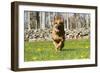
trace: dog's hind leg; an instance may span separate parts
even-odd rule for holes
[[[62,42],[60,48],[60,52],[64,46],[64,42]]]

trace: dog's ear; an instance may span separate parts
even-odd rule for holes
[[[54,25],[54,20],[52,20],[51,23],[51,25]]]
[[[51,28],[49,32],[52,33],[53,30]]]

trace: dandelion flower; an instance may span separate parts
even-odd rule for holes
[[[38,48],[37,51],[39,51],[39,52],[43,50],[40,48]]]
[[[81,58],[84,58],[83,54],[82,56],[81,54]]]
[[[89,48],[89,46],[84,47],[87,48]]]
[[[53,58],[54,56],[53,55],[49,56]]]
[[[35,60],[38,58],[36,57],[31,58],[34,60]]]

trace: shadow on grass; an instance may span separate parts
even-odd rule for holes
[[[76,51],[76,49],[62,49],[62,51]]]

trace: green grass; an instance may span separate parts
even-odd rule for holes
[[[27,61],[38,61],[53,60],[63,60],[78,59],[86,59],[90,57],[90,43],[89,39],[82,39],[78,40],[69,40],[65,41],[65,45],[62,51],[60,52],[55,52],[54,46],[52,42],[53,41],[41,41],[29,42],[25,42],[25,48],[24,53],[25,51],[24,60]]]

